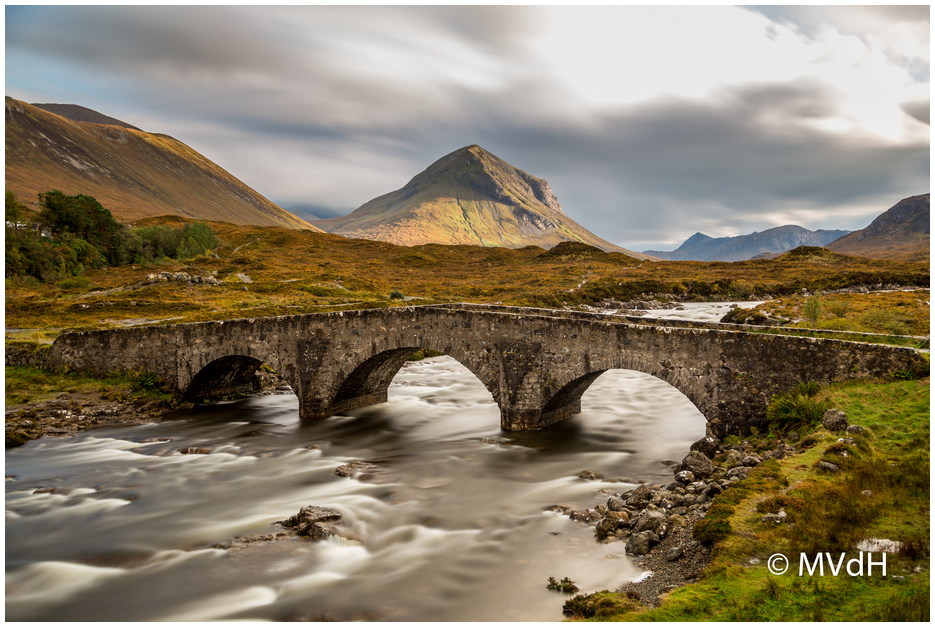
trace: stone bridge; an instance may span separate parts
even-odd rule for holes
[[[886,375],[894,371],[927,372],[929,363],[915,350],[890,346],[689,326],[610,315],[526,308],[455,304],[407,307],[206,322],[62,334],[51,347],[50,363],[93,372],[144,371],[155,373],[185,398],[194,400],[231,393],[249,386],[258,367],[264,362],[283,375],[299,398],[300,414],[303,419],[323,418],[346,410],[385,401],[391,379],[415,350],[426,348],[445,353],[463,364],[485,385],[500,408],[503,430],[539,429],[580,412],[580,397],[594,380],[608,369],[630,369],[650,374],[669,383],[686,395],[709,421],[709,432],[717,434],[742,433],[750,425],[762,425],[770,396],[804,381],[826,382]]]

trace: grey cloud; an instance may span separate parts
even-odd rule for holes
[[[29,12],[12,14],[13,19],[7,22],[6,45],[42,55],[51,55],[119,73],[128,72],[148,74],[173,72],[183,75],[200,73],[219,74],[268,69],[290,64],[292,60],[277,47],[259,38],[254,27],[243,19],[240,12],[220,7],[125,7],[115,6],[93,7],[68,6],[64,7],[35,7]]]
[[[908,115],[925,124],[930,126],[930,99],[921,100],[903,103],[901,106],[901,110]]]
[[[490,134],[491,150],[512,147],[514,165],[547,179],[570,215],[587,226],[592,222],[601,225],[601,235],[616,242],[651,241],[674,226],[692,233],[706,223],[716,236],[743,221],[759,231],[775,224],[754,222],[772,212],[799,207],[813,207],[816,223],[827,211],[865,203],[868,198],[891,197],[897,199],[928,191],[929,145],[899,146],[870,138],[844,137],[823,133],[797,125],[801,118],[833,108],[833,98],[822,100],[819,90],[811,101],[798,85],[763,86],[760,98],[752,85],[736,89],[728,106],[675,100],[629,109],[606,117],[590,133],[578,128],[539,128],[506,129]],[[788,115],[765,126],[757,106],[764,98],[781,110],[779,94],[793,104]],[[854,223],[821,224],[822,228],[862,228],[865,217],[854,215]]]

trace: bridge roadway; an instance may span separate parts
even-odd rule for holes
[[[750,426],[762,426],[771,395],[805,381],[826,382],[888,375],[894,371],[927,372],[929,363],[914,349],[835,340],[764,334],[718,328],[696,328],[602,314],[486,305],[452,304],[295,315],[68,333],[58,337],[51,349],[50,363],[93,372],[144,371],[158,375],[181,396],[195,400],[248,389],[258,367],[264,362],[283,375],[297,395],[302,419],[314,419],[385,401],[391,380],[412,353],[423,347],[445,353],[463,364],[485,385],[500,408],[503,430],[538,430],[579,412],[582,393],[607,369],[631,369],[663,379],[686,395],[707,419],[710,434],[742,433]]]

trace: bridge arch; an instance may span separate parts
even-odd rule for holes
[[[547,396],[541,410],[541,420],[543,427],[581,412],[581,397],[599,377],[609,370],[630,370],[650,375],[667,383],[680,392],[710,421],[709,410],[715,405],[704,378],[711,375],[710,368],[690,368],[676,367],[664,360],[659,361],[630,356],[625,358],[609,361],[597,360],[592,364],[590,359],[583,360],[581,367],[574,369],[564,377],[551,383],[546,389],[553,392]]]
[[[474,356],[426,342],[381,350],[374,350],[364,354],[346,365],[336,379],[329,394],[329,410],[334,413],[382,402],[386,402],[388,388],[394,377],[413,354],[422,349],[430,349],[448,356],[457,361],[471,372],[485,387],[497,401],[499,389],[490,375],[489,369],[484,367]]]
[[[183,393],[185,399],[195,401],[202,399],[254,391],[254,384],[258,371],[265,362],[259,359],[243,355],[228,355],[211,361],[198,371]]]
[[[239,341],[206,347],[194,354],[180,370],[178,382],[178,387],[184,399],[195,400],[250,391],[257,372],[264,363],[285,379],[295,392],[299,392],[295,368],[286,361],[277,349],[245,333]]]

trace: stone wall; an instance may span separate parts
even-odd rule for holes
[[[51,344],[43,344],[36,342],[14,341],[5,341],[5,365],[9,366],[26,367],[45,369],[49,368],[49,358],[51,350]]]

